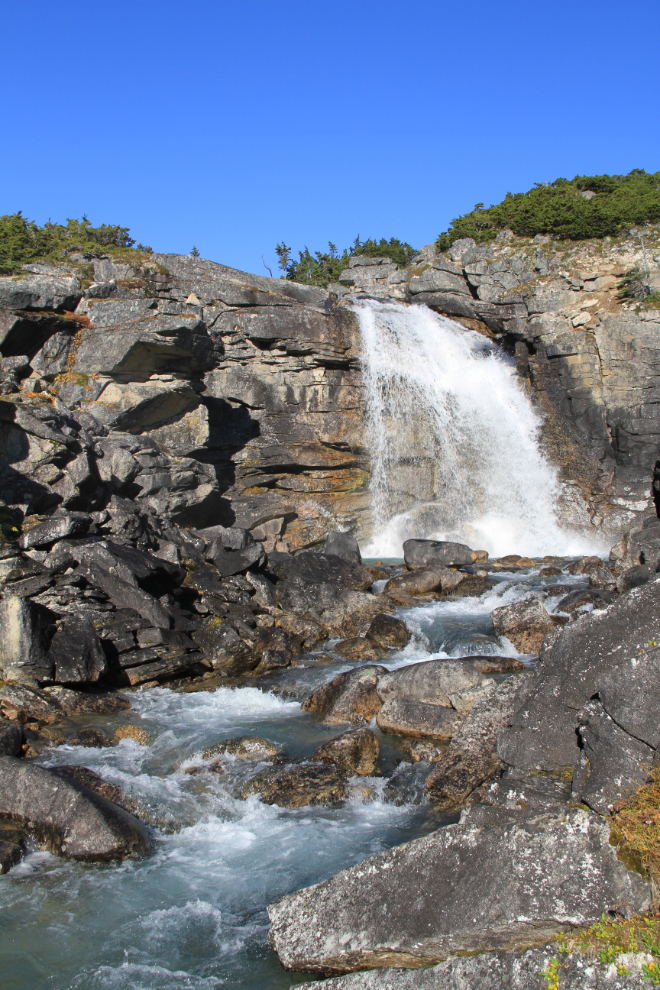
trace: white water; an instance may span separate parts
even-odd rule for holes
[[[514,363],[490,340],[420,306],[368,301],[354,307],[361,325],[363,376],[367,392],[367,433],[372,462],[373,537],[362,553],[367,557],[400,557],[403,540],[410,538],[452,539],[499,556],[513,552],[531,556],[595,552],[594,538],[561,528],[556,509],[560,492],[556,470],[543,456],[539,447],[540,420],[517,377]]]

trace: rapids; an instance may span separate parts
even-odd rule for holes
[[[343,807],[290,810],[264,805],[254,796],[243,802],[234,796],[232,784],[258,769],[227,757],[224,774],[187,775],[184,770],[203,762],[202,751],[223,739],[252,734],[283,744],[289,757],[306,759],[320,743],[342,732],[342,727],[325,727],[300,710],[300,700],[336,673],[355,665],[336,656],[329,662],[318,656],[257,686],[219,686],[217,690],[179,691],[155,689],[132,692],[133,710],[102,720],[110,727],[131,722],[147,731],[149,746],[125,738],[115,747],[102,749],[58,747],[40,758],[45,765],[80,763],[118,785],[135,800],[154,827],[154,853],[147,858],[106,865],[82,865],[36,851],[0,880],[0,953],[3,965],[2,985],[5,990],[151,990],[231,988],[235,990],[277,990],[304,982],[309,976],[284,972],[267,943],[266,905],[275,898],[322,879],[373,854],[456,820],[456,816],[436,814],[416,786],[415,767],[400,763],[389,795],[384,784],[402,757],[395,739],[379,733],[382,776],[357,780],[353,795]],[[409,645],[386,661],[391,668],[429,658],[480,653],[516,654],[511,644],[494,636],[488,613],[494,608],[523,597],[546,582],[537,573],[496,576],[497,585],[481,597],[432,602],[399,612],[415,633]],[[586,579],[561,576],[562,584],[583,585]]]

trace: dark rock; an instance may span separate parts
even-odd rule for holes
[[[607,608],[609,603],[599,593],[592,590],[582,589],[578,589],[571,592],[560,600],[557,606],[557,611],[572,613],[583,606],[591,604],[593,608],[598,610]]]
[[[383,706],[376,689],[379,677],[386,673],[386,667],[372,664],[341,673],[310,695],[301,705],[302,710],[319,716],[325,724],[340,724],[347,721],[360,726],[369,722]]]
[[[509,657],[496,655],[474,655],[472,656],[458,659],[471,660],[482,674],[495,674],[521,672],[526,669],[525,664],[513,657]]]
[[[420,595],[439,590],[446,594],[454,590],[465,578],[464,574],[446,567],[438,563],[432,568],[420,568],[409,573],[405,573],[390,579],[385,586],[385,592],[404,591],[412,595]]]
[[[579,721],[578,732],[582,751],[576,763],[573,784],[573,793],[576,801],[582,801],[600,814],[605,815],[613,810],[617,803],[628,798],[645,783],[653,762],[654,750],[627,733],[611,719],[600,702],[593,701],[588,704]]]
[[[240,798],[245,799],[251,794],[259,794],[260,799],[266,804],[289,808],[297,808],[309,805],[330,805],[343,802],[347,796],[346,786],[341,776],[332,768],[328,766],[308,764],[286,766],[282,769],[265,770],[254,777],[241,789]]]
[[[432,568],[437,565],[441,565],[445,567],[470,565],[479,560],[486,560],[488,555],[483,552],[471,550],[468,546],[456,543],[441,541],[411,539],[404,542],[403,547],[405,564],[409,569],[426,568]]]
[[[616,579],[616,589],[622,594],[636,587],[639,587],[646,583],[654,577],[654,571],[647,564],[639,564],[627,570]]]
[[[92,586],[100,589],[107,594],[111,602],[119,608],[127,608],[135,610],[138,614],[149,621],[152,626],[166,628],[170,627],[170,616],[160,603],[150,594],[104,571],[95,562],[88,565],[81,565],[80,572]]]
[[[195,644],[188,634],[182,631],[150,627],[138,629],[136,636],[138,646],[142,649],[161,645],[182,650],[191,650],[195,649]]]
[[[0,707],[5,717],[23,722],[28,720],[34,720],[47,722],[62,718],[67,714],[52,694],[26,683],[12,681],[0,687]]]
[[[203,622],[197,630],[192,634],[192,638],[212,665],[214,670],[236,675],[248,672],[254,669],[261,658],[255,654],[251,643],[248,647],[230,623],[214,617]]]
[[[357,540],[349,534],[336,531],[332,531],[327,534],[325,549],[325,554],[337,556],[362,566],[362,559],[361,554]]]
[[[53,638],[47,655],[54,668],[53,680],[59,684],[84,683],[94,683],[107,671],[106,658],[101,643],[91,622],[84,617],[66,616]]]
[[[424,661],[407,665],[385,674],[379,678],[377,689],[379,697],[385,702],[395,699],[401,699],[449,708],[454,708],[465,716],[476,699],[493,690],[495,685],[492,679],[485,679],[474,661],[467,659],[456,660],[450,659]]]
[[[20,756],[22,745],[22,735],[20,727],[17,722],[2,718],[0,721],[0,755],[5,756]]]
[[[331,584],[338,585],[345,589],[367,590],[373,582],[371,574],[359,564],[330,553],[321,554],[305,551],[294,555],[279,553],[269,553],[267,562],[268,570],[282,580],[297,580],[310,584]]]
[[[264,608],[274,608],[277,604],[277,598],[274,584],[263,575],[248,569],[245,575],[246,579],[252,586],[254,590],[254,601]]]
[[[259,737],[242,736],[232,739],[225,740],[206,750],[203,754],[203,758],[206,759],[226,753],[241,759],[257,762],[266,762],[274,760],[281,755],[282,750],[280,746]]]
[[[608,568],[604,566],[589,573],[589,586],[593,588],[600,588],[610,590],[616,588],[616,578]]]
[[[49,767],[51,773],[65,780],[70,781],[96,793],[105,799],[122,807],[124,802],[122,791],[117,785],[105,780],[86,767],[73,765]]]
[[[569,565],[567,569],[568,573],[575,575],[589,573],[599,570],[603,565],[601,558],[594,556],[586,556],[580,558]]]
[[[629,696],[622,688],[637,664],[647,652],[649,642],[657,641],[659,634],[660,581],[653,581],[620,597],[607,610],[584,615],[564,628],[552,646],[543,653],[542,662],[532,676],[532,690],[526,702],[514,712],[498,741],[498,754],[505,763],[522,769],[554,771],[572,767],[579,755],[576,732],[580,712],[588,701],[599,694],[601,680],[608,693],[606,710],[620,724],[614,705],[619,695],[621,708],[630,716],[630,705],[642,700],[642,680],[632,679]],[[649,661],[648,673],[653,672],[655,657]],[[647,715],[642,715],[639,722],[647,724]]]
[[[0,308],[14,310],[56,310],[65,309],[71,311],[75,309],[82,295],[80,281],[62,268],[62,275],[28,273],[19,277],[10,277],[0,278]]]
[[[282,629],[276,628],[263,628],[258,631],[254,641],[254,652],[261,658],[259,665],[256,669],[256,673],[266,672],[266,669],[273,669],[280,666],[288,666],[294,658],[302,652],[302,644],[299,639]]]
[[[346,774],[371,775],[377,765],[379,754],[379,744],[375,734],[370,728],[361,728],[346,732],[328,741],[316,749],[310,758],[313,764],[319,762],[333,764],[341,772]]]
[[[373,619],[365,635],[373,643],[377,646],[384,648],[390,647],[401,648],[405,647],[411,638],[411,633],[403,621],[385,613],[381,613]]]
[[[509,812],[509,817],[515,819],[516,814],[523,813],[529,816],[548,814],[558,815],[566,811],[567,806],[572,800],[571,780],[569,775],[561,775],[532,773],[514,768],[507,768],[501,773],[494,776],[478,793],[486,806]],[[470,812],[468,820],[474,824],[478,817]],[[484,805],[473,805],[469,807],[476,811]],[[485,811],[479,819],[485,823]]]
[[[85,861],[103,861],[123,858],[129,855],[146,853],[150,848],[150,838],[144,826],[130,814],[97,794],[71,781],[67,781],[40,766],[10,757],[0,757],[0,815],[13,818],[28,825],[40,846],[55,854]]]
[[[461,715],[454,709],[407,699],[393,698],[383,704],[376,717],[377,726],[384,732],[420,738],[428,737],[441,740],[449,740],[456,734],[462,720]]]
[[[376,660],[379,652],[372,642],[364,637],[354,637],[349,639],[341,641],[333,646],[333,652],[347,659],[354,660],[362,659],[367,660]]]
[[[633,911],[646,910],[651,901],[650,887],[624,867],[609,841],[610,831],[606,821],[576,809],[559,818],[543,817],[491,826],[452,825],[371,858],[319,884],[290,895],[268,906],[271,925],[269,940],[286,969],[313,969],[329,973],[395,965],[409,967],[428,966],[460,953],[469,954],[524,947],[580,925],[588,925],[617,904],[627,903]]]
[[[454,589],[452,589],[452,595],[459,597],[479,597],[487,591],[491,590],[495,586],[497,582],[487,577],[476,575],[470,575],[468,574],[460,584]]]
[[[184,653],[174,651],[161,654],[151,662],[124,669],[123,676],[131,686],[142,684],[155,680],[163,681],[188,674],[192,671],[199,672],[200,665],[208,669],[205,655],[197,652]]]
[[[250,546],[235,551],[224,548],[213,555],[212,559],[220,575],[224,577],[247,572],[248,570],[258,568],[264,564],[266,558],[261,544],[255,543]]]
[[[21,534],[18,540],[18,545],[25,549],[32,549],[47,546],[56,541],[67,537],[76,536],[86,532],[90,524],[90,517],[83,513],[67,513],[60,515],[54,516]]]
[[[76,691],[65,687],[55,686],[47,688],[43,693],[49,700],[57,705],[67,716],[89,714],[112,714],[131,709],[131,704],[129,699],[122,695],[110,693],[96,693]]]
[[[38,681],[52,680],[53,670],[53,661],[48,658],[49,633],[52,629],[55,616],[42,606],[36,604],[27,598],[12,596],[3,599],[0,603],[0,626],[2,633],[0,640],[0,674],[4,680],[19,680],[25,678],[32,678]]]
[[[431,799],[443,810],[461,805],[474,790],[500,768],[500,760],[497,754],[497,738],[517,706],[521,704],[527,692],[531,675],[525,675],[515,678],[509,678],[491,694],[475,702],[446,751],[427,779],[427,786]]]
[[[519,653],[528,654],[538,653],[545,634],[554,628],[554,624],[551,618],[537,598],[531,597],[514,604],[497,608],[491,612],[491,619],[497,636],[504,636],[510,640]]]
[[[23,850],[20,844],[8,842],[0,837],[0,875],[8,873],[12,866],[17,865],[23,859]],[[3,834],[0,831],[0,836]]]

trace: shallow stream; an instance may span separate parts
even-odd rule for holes
[[[47,752],[41,763],[85,765],[122,788],[158,826],[154,829],[155,847],[151,857],[107,865],[82,865],[36,851],[0,880],[0,952],[3,990],[159,990],[227,987],[236,990],[280,990],[306,981],[310,975],[285,973],[267,944],[267,904],[280,896],[323,879],[371,855],[456,820],[458,816],[440,815],[418,798],[422,788],[406,785],[406,766],[400,765],[402,787],[387,799],[383,793],[386,779],[402,758],[395,739],[377,732],[381,746],[380,777],[356,779],[353,796],[342,807],[287,810],[262,804],[255,795],[242,802],[234,796],[237,781],[260,767],[227,757],[224,773],[186,774],[185,770],[204,762],[203,751],[226,738],[255,735],[283,745],[288,757],[304,760],[322,742],[344,730],[338,726],[323,726],[300,709],[300,701],[319,685],[358,663],[310,656],[304,666],[295,667],[266,683],[184,692],[154,688],[132,694],[133,710],[103,720],[110,728],[131,723],[147,731],[147,747],[127,738],[111,749],[62,747]],[[415,633],[409,645],[386,660],[389,668],[430,658],[474,654],[516,655],[512,645],[495,637],[489,616],[493,608],[525,597],[533,587],[542,592],[545,580],[536,573],[496,575],[498,585],[481,597],[432,602],[397,612]],[[578,587],[587,582],[564,574],[555,580]],[[545,598],[549,611],[559,599]]]

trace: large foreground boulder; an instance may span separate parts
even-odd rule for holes
[[[557,974],[561,990],[642,990],[652,985],[642,971],[642,965],[648,962],[648,953],[627,954],[623,973],[618,973],[618,967],[609,962],[604,963],[578,952],[558,958],[555,944],[544,948],[534,948],[515,952],[489,953],[476,956],[450,959],[433,967],[411,970],[399,969],[375,970],[350,974],[320,982],[300,984],[298,990],[546,990],[555,983],[552,975]]]
[[[9,756],[1,756],[0,761],[0,817],[15,819],[29,829],[41,847],[56,855],[86,861],[107,861],[147,852],[151,845],[148,831],[136,818],[98,794],[70,780],[65,780],[43,767]]]
[[[387,672],[384,666],[372,664],[341,673],[311,694],[301,705],[302,710],[317,715],[326,724],[340,724],[347,721],[360,726],[368,723],[381,708],[382,702],[377,693],[378,679]]]
[[[518,705],[498,740],[498,756],[508,765],[530,770],[558,771],[574,765],[580,754],[577,730],[583,718],[582,711],[589,701],[598,695],[606,713],[626,732],[655,750],[660,742],[657,712],[660,687],[660,650],[652,645],[660,641],[660,581],[655,580],[621,597],[606,610],[586,614],[564,628],[552,647],[545,651],[531,682],[530,694],[522,705]]]
[[[602,818],[575,809],[559,819],[547,816],[489,826],[453,825],[362,862],[325,881],[288,896],[268,906],[271,925],[269,939],[285,968],[340,973],[366,968],[430,966],[454,955],[524,947],[551,939],[556,934],[597,920],[603,913],[624,904],[636,912],[647,910],[652,901],[651,887],[624,866],[610,842],[610,828]]]
[[[378,683],[378,695],[384,703],[393,699],[402,699],[455,709],[465,716],[476,699],[493,690],[495,685],[492,679],[483,678],[477,661],[461,658],[424,661],[399,668],[382,676]]]

